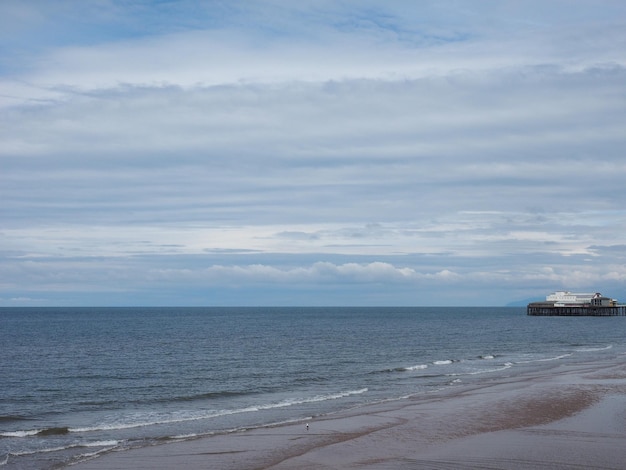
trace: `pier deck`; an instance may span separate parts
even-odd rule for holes
[[[588,305],[572,306],[554,306],[552,303],[536,302],[527,305],[527,315],[538,316],[626,316],[626,305],[608,306],[592,306]]]

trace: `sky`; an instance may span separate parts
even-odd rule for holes
[[[288,306],[499,306],[539,299],[554,291],[601,292],[626,303],[626,2],[619,0],[298,0],[201,1],[135,0],[1,0],[0,5],[0,306]]]

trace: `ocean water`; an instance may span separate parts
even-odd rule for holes
[[[528,317],[522,308],[354,308],[0,308],[0,466],[4,469],[51,469],[96,456],[100,453],[309,418],[375,402],[422,395],[449,387],[456,387],[536,369],[546,369],[567,362],[593,361],[625,354],[623,341],[626,317]]]

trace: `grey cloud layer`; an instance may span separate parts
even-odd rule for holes
[[[259,223],[301,222],[295,212],[306,206],[306,220],[334,222],[350,215],[361,221],[395,221],[405,218],[408,211],[417,211],[416,215],[431,216],[442,210],[517,210],[524,208],[554,210],[543,202],[558,203],[557,210],[616,209],[621,207],[617,196],[626,167],[622,156],[625,100],[622,91],[626,70],[613,68],[572,74],[533,71],[533,80],[523,80],[509,73],[496,78],[458,77],[394,83],[375,81],[348,81],[335,84],[296,84],[279,88],[262,86],[194,89],[131,89],[94,97],[82,97],[57,105],[6,111],[2,123],[3,161],[13,173],[4,190],[13,189],[7,196],[28,207],[28,201],[58,203],[64,209],[82,205],[137,210],[158,207],[180,211],[222,210],[226,217]],[[603,184],[590,184],[583,197],[576,197],[577,187],[571,181],[590,180],[601,173]],[[290,216],[267,214],[277,204]],[[56,219],[54,208],[48,208],[39,215]],[[255,221],[259,209],[265,212]]]
[[[17,72],[3,72],[0,123],[1,272],[0,303],[105,301],[113,291],[119,303],[162,303],[359,303],[366,292],[369,303],[497,303],[557,288],[618,288],[625,278],[623,237],[626,221],[624,201],[626,104],[625,18],[619,2],[606,2],[587,16],[569,10],[558,20],[552,12],[504,3],[484,21],[473,24],[466,19],[482,12],[471,6],[450,15],[442,1],[427,8],[429,21],[420,24],[418,11],[402,16],[402,4],[390,3],[386,14],[365,8],[348,20],[340,6],[290,8],[280,2],[270,2],[283,25],[308,13],[317,19],[291,41],[265,30],[233,28],[229,19],[221,28],[199,29],[96,44],[61,45],[39,53],[40,60]],[[223,15],[236,15],[237,6]],[[344,20],[328,22],[336,14]]]

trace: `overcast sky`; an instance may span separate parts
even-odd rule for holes
[[[554,290],[600,292],[626,302],[626,3],[622,0],[410,0],[123,1],[1,0],[0,5],[0,305],[497,305],[544,296]]]

